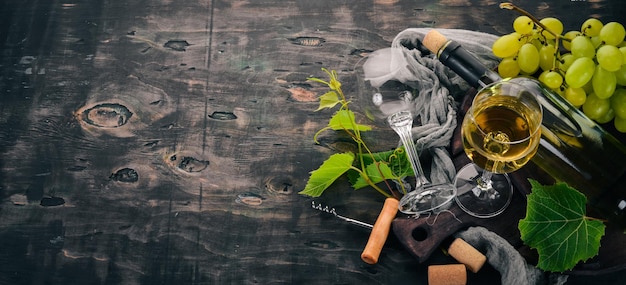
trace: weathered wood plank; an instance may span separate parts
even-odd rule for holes
[[[323,77],[322,67],[337,70],[349,94],[357,90],[353,67],[369,52],[387,46],[396,34],[407,27],[461,28],[496,33],[508,32],[513,15],[503,13],[490,1],[146,1],[5,1],[0,4],[0,244],[0,284],[250,284],[286,283],[291,284],[426,283],[426,270],[393,239],[388,242],[379,265],[365,265],[359,257],[368,233],[310,208],[311,200],[296,193],[304,188],[308,173],[345,142],[331,134],[324,134],[322,145],[315,145],[311,138],[330,116],[329,112],[316,112],[315,98],[326,89],[306,80],[311,76]],[[372,190],[351,191],[347,182],[342,180],[317,201],[336,208],[339,213],[372,223],[383,199]],[[585,7],[586,13],[617,21],[625,9],[613,0],[604,3],[531,1],[529,10],[539,16],[558,14],[568,18],[565,7]],[[381,150],[397,145],[392,130],[376,129],[369,139]],[[486,284],[499,277],[490,269],[473,278]],[[431,258],[434,263],[452,261],[438,252]]]

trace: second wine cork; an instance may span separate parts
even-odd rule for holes
[[[368,241],[361,255],[361,259],[368,264],[373,264],[377,263],[381,251],[386,241],[391,228],[391,224],[397,213],[399,201],[394,198],[387,198],[375,223],[370,234]]]
[[[487,260],[485,255],[484,255],[462,239],[456,238],[451,244],[448,249],[448,253],[453,257],[459,262],[464,264],[468,269],[474,273],[476,273],[480,270]]]
[[[428,285],[465,285],[467,282],[467,272],[466,267],[462,264],[450,264],[446,265],[432,265],[428,267]]]

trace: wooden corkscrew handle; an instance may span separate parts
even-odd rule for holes
[[[361,259],[368,264],[373,264],[377,263],[380,254],[389,234],[391,229],[391,225],[398,211],[398,207],[399,201],[394,198],[387,198],[375,223],[370,234],[368,241],[361,255]]]

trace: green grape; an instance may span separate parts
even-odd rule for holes
[[[580,35],[581,35],[581,33],[577,31],[569,31],[563,35],[562,47],[566,49],[566,50],[571,51],[571,40]]]
[[[586,93],[586,94],[590,94],[593,93],[593,88],[591,80],[587,80],[589,81],[582,86],[584,87],[582,87]],[[594,70],[595,72],[595,68],[594,66]]]
[[[586,100],[582,107],[583,112],[591,119],[596,120],[603,117],[608,113],[611,108],[609,99],[604,99],[598,98],[594,93],[588,95]]]
[[[595,70],[595,64],[591,58],[586,57],[582,57],[576,59],[571,65],[567,71],[565,76],[565,80],[568,85],[572,87],[577,88],[585,86],[591,79]]]
[[[499,63],[498,67],[498,71],[499,75],[503,78],[508,78],[515,77],[519,75],[520,69],[518,64],[515,58],[510,57],[506,58],[505,58]]]
[[[626,86],[626,64],[625,64],[621,66],[621,67],[618,71],[614,72],[614,73],[616,77],[616,83],[621,86]]]
[[[619,117],[615,117],[614,120],[614,125],[617,130],[622,133],[626,133],[626,119],[624,119]]]
[[[600,31],[603,27],[603,23],[599,20],[594,18],[590,18],[583,22],[583,23],[581,27],[581,32],[588,36],[592,36],[591,37],[599,35]]]
[[[542,72],[538,75],[540,76],[537,76],[538,81],[543,82],[545,79],[546,74],[550,71],[548,70]]]
[[[562,97],[566,96],[565,95],[564,92],[565,94],[565,86],[561,85],[559,88],[553,89],[554,92]]]
[[[559,68],[564,71],[567,71],[576,58],[570,53],[566,53],[566,54],[561,55],[561,58]]]
[[[595,121],[601,124],[603,124],[607,123],[611,121],[615,118],[615,114],[613,109],[609,108],[609,109],[604,115],[600,117],[595,119]]]
[[[534,24],[530,17],[524,16],[520,16],[515,19],[513,23],[513,27],[516,33],[521,34],[528,34],[532,32],[534,27]]]
[[[560,35],[563,31],[564,28],[562,22],[556,18],[550,17],[549,17],[541,19],[540,22],[541,23],[548,28],[547,29],[555,34],[556,34]],[[555,37],[554,35],[548,32],[542,32],[542,35],[547,39],[554,39]]]
[[[526,42],[530,42],[531,43],[539,50],[544,44],[545,39],[540,35],[539,31],[535,29],[535,30],[532,31],[531,36],[527,37],[527,38]]]
[[[626,64],[626,46],[624,47],[619,47],[619,51],[621,52],[623,59],[623,63]]]
[[[521,71],[525,73],[530,74],[536,72],[539,67],[539,53],[536,47],[533,44],[527,43],[520,47],[518,54],[517,61]]]
[[[623,62],[624,57],[618,48],[614,46],[610,45],[605,45],[596,50],[596,58],[600,66],[605,69],[611,72],[619,70]]]
[[[548,88],[555,90],[559,88],[563,82],[563,78],[558,72],[554,71],[545,71],[545,75],[543,76],[542,80],[540,79],[541,82],[545,84]]]
[[[626,89],[620,88],[618,88],[610,99],[611,107],[614,111],[615,112],[615,116],[624,119],[626,119]]]
[[[598,98],[603,99],[609,98],[614,92],[616,88],[616,78],[613,72],[608,71],[598,65],[596,68],[592,78],[592,85],[594,93]]]
[[[585,57],[590,58],[594,58],[595,54],[595,48],[593,44],[590,39],[584,36],[578,36],[571,41],[571,53],[577,58]]]
[[[554,64],[556,51],[555,47],[552,45],[543,45],[539,50],[539,65],[542,70],[548,70],[552,69]]]
[[[612,45],[616,46],[621,43],[626,35],[626,31],[623,25],[617,22],[611,22],[604,25],[600,31],[599,37],[605,44]]]
[[[593,36],[595,37],[591,37],[590,40],[594,48],[599,48],[603,43],[599,36]]]
[[[516,33],[512,33],[510,34],[504,35],[499,38],[494,42],[492,46],[492,50],[494,55],[501,58],[505,58],[513,56],[518,52],[521,46],[520,40],[520,35]]]
[[[580,107],[581,106],[585,103],[586,99],[586,93],[584,89],[582,88],[575,88],[569,87],[565,89],[564,95],[565,99],[570,102],[570,103],[576,107]]]

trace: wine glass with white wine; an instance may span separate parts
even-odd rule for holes
[[[501,213],[509,206],[513,193],[513,189],[510,179],[507,174],[524,166],[537,151],[540,140],[542,113],[542,107],[535,96],[520,85],[506,81],[501,81],[486,86],[479,90],[464,118],[462,125],[462,139],[465,153],[474,162],[465,166],[457,172],[455,183],[457,190],[456,202],[464,211],[473,216],[481,218],[491,218]]]

